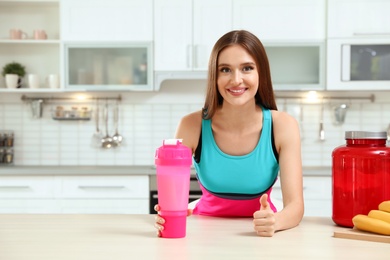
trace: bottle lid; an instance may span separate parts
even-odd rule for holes
[[[345,134],[345,139],[387,139],[387,133],[383,131],[379,132],[361,131],[346,131]]]
[[[191,149],[186,146],[182,145],[182,139],[165,139],[162,146],[157,149],[155,155],[155,165],[169,165],[188,166],[192,166],[192,153]]]

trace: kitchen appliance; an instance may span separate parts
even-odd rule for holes
[[[371,38],[351,39],[347,39],[329,39],[327,47],[327,86],[329,90],[368,90],[387,90],[390,83],[390,38]]]
[[[378,205],[383,201],[390,200],[390,147],[386,146],[387,132],[346,131],[345,134],[346,144],[335,148],[332,153],[332,176],[333,192],[332,203],[333,207],[332,218],[335,223],[341,226],[349,227],[353,227],[352,219],[355,215],[360,214],[367,215],[371,209],[378,209]]]

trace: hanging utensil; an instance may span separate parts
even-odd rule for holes
[[[115,106],[114,115],[114,121],[115,133],[112,137],[112,143],[114,147],[120,146],[123,140],[123,136],[119,134],[118,130],[119,114],[119,110],[118,101],[117,101]]]
[[[95,128],[96,126],[95,132],[92,137],[91,146],[94,147],[101,147],[102,143],[103,134],[99,127],[100,112],[99,109],[99,102],[97,98],[96,102],[95,113],[95,124],[96,122]]]
[[[323,119],[324,117],[324,103],[322,99],[321,101],[321,105],[320,118],[319,135],[319,140],[321,141],[325,141],[325,135]]]
[[[108,130],[108,103],[106,100],[106,103],[104,111],[105,129],[106,133],[105,137],[102,138],[101,143],[103,148],[107,148],[107,149],[112,147],[113,141],[112,143],[112,139],[109,135]]]

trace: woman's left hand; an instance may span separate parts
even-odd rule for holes
[[[268,202],[268,194],[263,194],[260,199],[260,210],[255,212],[253,215],[254,219],[253,220],[254,225],[254,229],[259,236],[268,237],[270,237],[274,235],[275,231],[275,214],[270,205]]]

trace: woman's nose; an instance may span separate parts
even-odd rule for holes
[[[241,83],[242,83],[242,75],[240,71],[234,71],[234,73],[232,73],[232,77],[231,79],[232,83],[237,84],[237,85]]]

